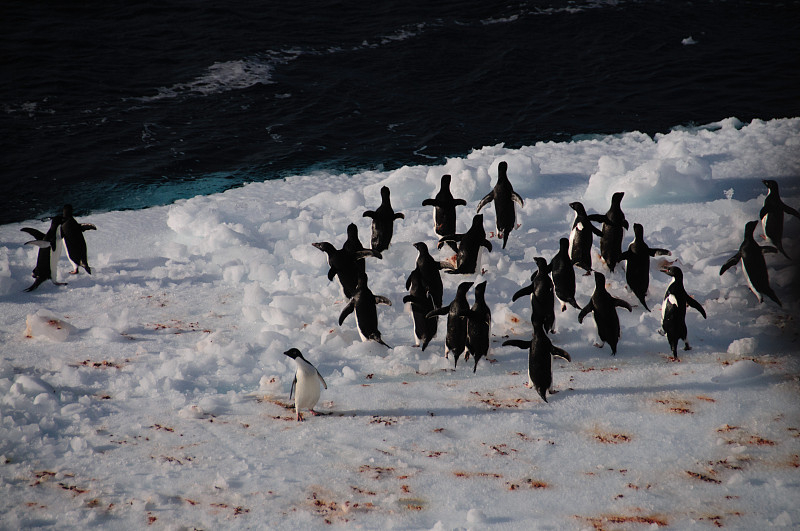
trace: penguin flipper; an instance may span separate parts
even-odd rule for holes
[[[375,295],[374,297],[375,299],[375,303],[378,304],[382,304],[390,306],[392,305],[391,300],[384,296]]]
[[[739,262],[741,258],[741,254],[738,252],[726,261],[721,268],[719,275],[723,275],[727,270],[734,266]]]
[[[632,312],[632,308],[630,304],[626,301],[621,299],[612,297],[613,301],[615,307],[622,307],[626,309],[630,312]]]
[[[534,286],[535,285],[531,284],[522,288],[512,295],[512,302],[514,302],[521,297],[527,295],[531,295],[534,290]]]
[[[454,201],[454,205],[457,206],[466,206],[467,204],[466,200],[462,199],[455,199]]]
[[[762,253],[777,253],[778,251],[779,250],[775,247],[771,246],[760,246]]]
[[[494,199],[494,192],[492,189],[492,191],[482,198],[477,207],[476,213],[479,213],[482,208]]]
[[[353,253],[354,260],[360,260],[364,259],[368,257],[375,257],[379,259],[383,259],[381,253],[372,249],[362,249],[364,250],[357,251]]]
[[[671,251],[667,250],[668,249],[656,248],[649,248],[649,253],[651,257],[658,256],[671,256]]]
[[[486,247],[491,253],[492,249],[492,244],[489,240],[485,239],[481,242],[481,246]]]
[[[328,270],[327,277],[329,281],[333,281],[337,273],[336,269],[332,267]]]
[[[374,211],[368,210],[370,211],[365,211],[362,215],[362,217],[366,217],[375,218],[376,216],[376,212]]]
[[[590,301],[580,312],[578,316],[578,322],[581,323],[586,316],[587,315],[593,311],[594,311],[594,307],[592,302]]]
[[[444,315],[448,314],[450,309],[450,305],[446,305],[448,306],[443,306],[430,311],[426,314],[426,318],[430,318],[439,315]]]
[[[86,223],[81,223],[80,226],[82,232],[89,230],[97,230],[96,226],[94,224]]]
[[[354,299],[350,299],[348,303],[343,309],[340,315],[338,322],[339,326],[341,326],[345,319],[353,312],[355,308],[355,304]]]
[[[295,373],[290,389],[290,394],[289,399],[291,400],[293,397],[296,386],[297,380],[296,374]]]
[[[552,347],[551,352],[552,356],[563,358],[569,362],[571,362],[571,358],[569,354],[564,350],[560,348],[553,346]]]
[[[687,305],[697,310],[704,318],[704,319],[707,318],[706,313],[702,306],[693,298],[687,294]]]
[[[325,390],[326,388],[327,390],[327,385],[324,379],[317,369],[315,367],[316,374],[319,380],[322,384]]]
[[[800,212],[799,212],[793,208],[787,205],[782,203],[783,210],[788,214],[792,215],[800,219]],[[763,214],[761,216],[763,219]]]
[[[433,198],[429,198],[424,200],[423,199],[422,206],[435,206],[433,207],[439,206],[439,203],[437,199]]]
[[[501,346],[513,346],[517,347],[521,349],[529,349],[531,345],[531,341],[529,340],[510,339],[503,342]]]
[[[622,224],[623,227],[627,230],[629,230],[629,222],[625,219],[623,219]]]
[[[400,213],[398,212],[394,214],[393,219],[405,219],[405,217],[403,213]]]
[[[524,202],[522,198],[515,192],[513,190],[511,196],[513,201],[517,203],[520,207],[524,206]]]
[[[24,243],[24,245],[32,245],[42,249],[49,248],[51,247],[51,242],[48,241],[43,239],[36,239],[38,240],[29,241]]]
[[[33,237],[38,241],[46,241],[46,234],[36,229],[30,228],[21,228],[20,231],[25,232]],[[49,247],[49,241],[48,244]]]

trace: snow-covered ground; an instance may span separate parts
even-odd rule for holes
[[[651,137],[636,133],[520,148],[486,147],[442,165],[349,175],[313,175],[266,182],[147,210],[99,213],[78,218],[98,227],[86,235],[93,274],[68,275],[71,265],[62,257],[60,276],[69,286],[46,284],[26,294],[37,253],[20,227],[48,228],[39,220],[0,227],[0,528],[315,528],[329,525],[368,528],[632,529],[661,527],[758,529],[800,525],[800,363],[798,339],[800,220],[788,216],[784,243],[793,263],[780,254],[766,254],[771,282],[784,306],[758,301],[748,288],[739,266],[720,277],[720,266],[739,249],[745,222],[757,218],[766,193],[762,178],[777,179],[787,204],[800,208],[800,118],[743,124],[732,118],[710,126]],[[622,190],[626,219],[643,224],[649,246],[668,248],[684,272],[686,290],[704,306],[708,319],[688,309],[690,351],[679,351],[681,362],[670,361],[667,341],[660,333],[661,299],[670,279],[653,263],[647,313],[626,288],[623,267],[611,273],[595,258],[611,293],[635,305],[632,313],[619,309],[622,336],[616,358],[592,345],[597,339],[593,318],[579,324],[575,308],[558,314],[553,342],[573,357],[554,362],[555,393],[546,404],[526,384],[527,352],[500,344],[506,338],[530,338],[530,303],[527,296],[513,303],[510,296],[529,281],[535,255],[551,259],[572,225],[571,201],[582,200],[589,212],[606,213],[613,192]],[[411,317],[401,300],[418,251],[411,244],[424,240],[436,255],[431,210],[420,203],[438,190],[441,174],[451,173],[453,194],[469,202],[459,209],[459,230],[467,230],[479,199],[490,190],[500,160],[508,161],[510,181],[525,201],[506,249],[484,254],[484,275],[444,276],[446,304],[461,280],[488,280],[486,295],[493,314],[492,349],[473,374],[471,364],[444,359],[444,326],[425,352],[413,347]],[[384,340],[395,348],[361,342],[353,318],[336,324],[345,302],[337,282],[328,282],[326,257],[310,243],[327,240],[340,248],[349,222],[357,223],[363,244],[369,245],[369,221],[361,212],[378,206],[383,185],[391,187],[393,208],[405,214],[383,259],[367,258],[370,289],[394,303],[377,309]],[[296,423],[288,395],[295,364],[281,353],[294,345],[316,366],[329,384],[316,409],[325,414]],[[578,304],[587,304],[595,283],[578,271]],[[486,232],[494,230],[494,205],[484,209]]]

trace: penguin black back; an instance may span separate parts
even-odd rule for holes
[[[449,305],[435,309],[427,314],[427,318],[437,315],[447,315],[447,331],[445,341],[445,358],[449,357],[449,353],[453,352],[454,358],[454,366],[457,366],[457,361],[466,348],[467,321],[470,308],[466,295],[474,282],[462,282],[458,287],[454,300]]]
[[[390,194],[390,189],[384,185],[381,189],[381,205],[374,211],[365,211],[362,216],[372,218],[372,227],[371,246],[374,251],[379,252],[385,251],[390,245],[393,234],[393,224],[396,219],[404,219],[404,214],[394,211],[391,205]]]
[[[491,311],[485,300],[485,293],[487,280],[475,285],[474,291],[475,297],[475,301],[470,309],[467,325],[466,348],[467,353],[465,359],[471,354],[474,356],[474,362],[473,373],[476,372],[478,362],[483,357],[487,355],[490,343]]]
[[[440,248],[445,241],[453,241],[458,242],[458,250],[455,259],[455,267],[447,269],[447,274],[472,274],[476,272],[481,247],[486,247],[490,252],[492,249],[492,244],[486,239],[486,235],[483,225],[483,214],[478,214],[473,217],[471,228],[465,234],[459,234],[449,235],[440,239],[439,244]]]
[[[630,304],[623,300],[614,297],[605,289],[605,276],[601,273],[595,271],[595,289],[589,302],[580,312],[578,318],[580,324],[588,313],[593,313],[598,335],[602,343],[596,346],[601,348],[606,341],[611,347],[612,355],[616,354],[617,345],[620,337],[620,325],[616,307],[622,307],[632,312]]]
[[[625,271],[627,284],[647,311],[651,311],[646,302],[646,297],[649,286],[650,276],[650,258],[659,255],[671,255],[669,250],[658,248],[650,248],[644,240],[643,235],[643,226],[638,223],[634,223],[634,240],[629,246],[627,250],[620,255],[620,261],[627,261],[627,266]]]
[[[720,276],[740,261],[742,262],[744,274],[751,291],[758,297],[759,302],[763,302],[763,294],[768,296],[780,306],[783,306],[777,296],[769,284],[768,270],[763,253],[772,252],[777,252],[777,248],[770,246],[759,246],[754,239],[753,233],[758,221],[751,221],[746,223],[744,231],[744,238],[737,253],[727,260],[720,270]]]
[[[623,236],[623,231],[629,227],[628,223],[621,208],[621,201],[625,192],[615,192],[612,197],[612,203],[610,208],[606,213],[601,230],[600,249],[602,257],[610,271],[613,272],[620,259]]]
[[[559,241],[559,251],[551,260],[549,267],[551,274],[554,287],[554,291],[561,304],[561,311],[566,311],[566,304],[570,304],[577,309],[581,309],[575,300],[576,286],[576,281],[574,267],[569,255],[569,238],[561,238]]]
[[[587,271],[587,273],[592,271],[592,259],[591,255],[593,235],[602,236],[602,232],[592,224],[592,218],[587,214],[583,205],[579,202],[573,202],[568,205],[575,211],[576,215],[570,234],[569,241],[569,254],[573,264]]]
[[[513,189],[507,175],[507,169],[508,165],[505,161],[501,161],[498,165],[498,179],[492,191],[482,198],[477,207],[477,214],[486,205],[490,202],[494,201],[495,208],[497,233],[498,237],[503,239],[503,248],[505,248],[510,232],[516,227],[516,217],[514,203],[518,203],[521,208],[524,204],[523,200]]]
[[[466,206],[467,202],[462,199],[455,199],[450,191],[451,175],[446,174],[441,177],[440,189],[433,199],[425,199],[422,203],[423,206],[434,206],[434,233],[441,237],[456,233],[456,206]]]

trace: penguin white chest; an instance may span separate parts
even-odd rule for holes
[[[297,382],[295,392],[295,407],[296,411],[303,409],[312,409],[317,403],[320,397],[321,392],[320,387],[320,382],[315,368],[309,364],[301,360],[296,360],[297,369],[296,374]]]

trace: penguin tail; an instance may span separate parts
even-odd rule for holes
[[[46,279],[45,279],[41,277],[37,277],[34,283],[29,287],[24,290],[24,292],[31,292],[38,288]]]
[[[537,392],[544,401],[544,402],[548,403],[548,401],[546,395],[547,389],[545,388],[538,389],[537,387]]]
[[[372,339],[378,343],[390,349],[392,349],[392,347],[383,341],[381,337],[380,336],[376,336],[372,338]]]

